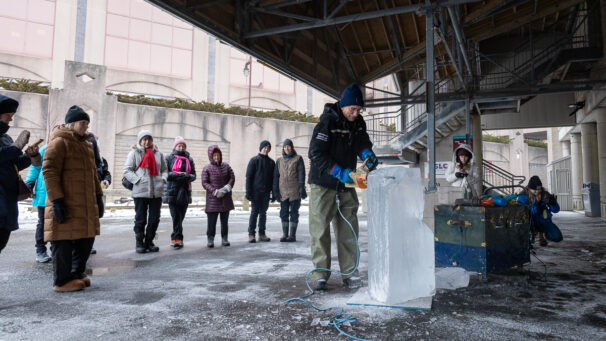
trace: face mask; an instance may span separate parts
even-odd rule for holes
[[[9,125],[1,121],[0,122],[0,134],[2,134],[6,133],[9,129]]]

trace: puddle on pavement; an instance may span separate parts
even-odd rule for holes
[[[142,265],[145,262],[135,261],[124,261],[117,264],[106,266],[94,266],[90,268],[87,268],[85,272],[89,275],[105,275],[134,269]]]

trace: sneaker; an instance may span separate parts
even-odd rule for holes
[[[48,255],[46,251],[45,251],[41,253],[37,253],[36,260],[39,263],[46,263],[52,260],[52,258]]]
[[[249,243],[256,243],[256,240],[254,235],[249,235]]]
[[[360,277],[355,276],[349,278],[343,279],[343,285],[350,289],[357,289],[361,287],[362,287],[362,282]]]
[[[177,242],[177,240],[171,240],[170,245],[170,246],[174,248],[175,247],[178,245]]]
[[[82,280],[78,279],[73,279],[75,280],[70,281],[65,284],[61,286],[54,285],[53,290],[56,292],[72,292],[81,290],[85,288],[85,284]]]
[[[269,242],[271,239],[264,234],[260,235],[259,236],[259,241],[264,242]]]
[[[96,249],[92,248],[91,249],[90,254],[92,255],[97,253]]]
[[[182,248],[184,245],[182,240],[176,240],[176,243],[175,248],[178,249]]]
[[[326,291],[327,289],[327,280],[325,279],[318,279],[316,282],[315,290],[322,291]]]
[[[85,285],[85,287],[90,287],[91,283],[90,277],[86,276],[80,279]]]

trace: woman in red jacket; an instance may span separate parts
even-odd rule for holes
[[[205,210],[208,219],[207,232],[207,247],[211,248],[214,247],[214,239],[216,231],[217,218],[220,217],[221,223],[222,246],[230,246],[228,239],[228,225],[229,211],[234,209],[232,197],[232,190],[235,180],[235,176],[231,167],[226,163],[222,161],[222,155],[221,151],[217,145],[211,145],[208,149],[208,153],[210,164],[204,167],[202,174],[202,184],[206,192],[206,203]]]

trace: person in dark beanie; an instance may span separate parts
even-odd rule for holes
[[[543,247],[548,245],[548,241],[559,242],[563,240],[563,236],[559,228],[551,221],[552,213],[557,213],[561,210],[557,201],[557,197],[542,188],[542,183],[539,177],[535,175],[530,178],[527,187],[518,195],[517,204],[529,207],[532,220],[532,242],[537,235],[539,240],[539,245]]]
[[[282,157],[277,159],[274,172],[273,189],[274,198],[280,202],[280,216],[282,224],[283,235],[279,242],[295,242],[299,215],[299,209],[301,204],[301,200],[306,198],[307,194],[305,188],[305,168],[303,159],[295,150],[292,142],[289,138],[283,142]]]
[[[255,236],[257,225],[257,219],[258,217],[259,237],[259,241],[265,242],[269,242],[270,238],[266,234],[266,215],[271,197],[275,163],[268,155],[271,149],[271,145],[269,141],[265,140],[260,143],[259,150],[259,154],[253,157],[249,162],[246,173],[246,199],[251,202],[251,212],[248,229],[249,239],[249,243],[256,243]]]
[[[41,161],[37,146],[31,146],[27,148],[25,153],[22,151],[29,141],[30,132],[24,129],[15,141],[6,132],[10,129],[9,124],[13,119],[19,105],[18,101],[6,96],[0,95],[0,253],[7,244],[11,233],[19,228],[18,221],[18,205],[19,183],[20,177],[18,172],[28,167],[32,164],[39,166]]]
[[[72,106],[65,117],[65,125],[54,129],[44,153],[42,169],[47,195],[44,226],[44,241],[50,241],[53,258],[54,284],[53,290],[57,292],[71,292],[81,290],[92,283],[85,273],[86,265],[95,237],[101,233],[99,219],[104,215],[104,207],[102,199],[102,190],[96,174],[93,149],[88,140],[91,136],[87,132],[90,118],[80,107]]]
[[[217,221],[219,218],[221,222],[221,230],[222,246],[231,246],[228,237],[228,221],[230,211],[234,209],[232,195],[232,191],[235,181],[235,176],[231,166],[223,161],[222,153],[217,145],[211,145],[208,149],[208,155],[210,163],[204,167],[202,175],[202,185],[206,192],[206,200],[205,211],[207,215],[207,247],[213,248]]]
[[[138,133],[137,140],[137,144],[133,146],[127,158],[123,171],[123,176],[133,184],[132,195],[135,205],[135,220],[134,229],[136,240],[136,253],[158,252],[160,248],[153,243],[160,220],[162,201],[162,197],[164,193],[164,187],[168,179],[168,169],[165,158],[158,148],[153,142],[153,138],[151,132],[146,130],[142,130]]]
[[[312,261],[315,268],[331,269],[331,246],[330,225],[332,221],[337,247],[340,270],[344,285],[351,289],[360,288],[362,283],[356,268],[356,249],[354,233],[357,237],[359,231],[357,215],[359,204],[355,189],[345,187],[345,183],[353,183],[349,173],[356,168],[358,157],[368,161],[369,170],[374,170],[379,162],[372,150],[372,144],[366,130],[366,124],[360,113],[364,104],[362,92],[355,83],[346,88],[338,102],[326,104],[319,123],[315,126],[309,146],[309,156],[311,163],[309,180],[310,186],[309,228],[311,240]],[[316,290],[326,290],[331,271],[313,271],[312,279],[316,281]],[[337,209],[338,204],[342,217]]]
[[[170,245],[175,249],[179,249],[183,247],[183,226],[182,224],[186,214],[188,206],[192,201],[191,193],[192,189],[191,183],[196,180],[195,164],[188,151],[186,151],[187,145],[186,141],[181,137],[177,137],[174,142],[172,153],[166,157],[166,164],[168,168],[168,176],[164,191],[163,202],[168,204],[173,224],[173,231],[171,234],[171,240]]]

